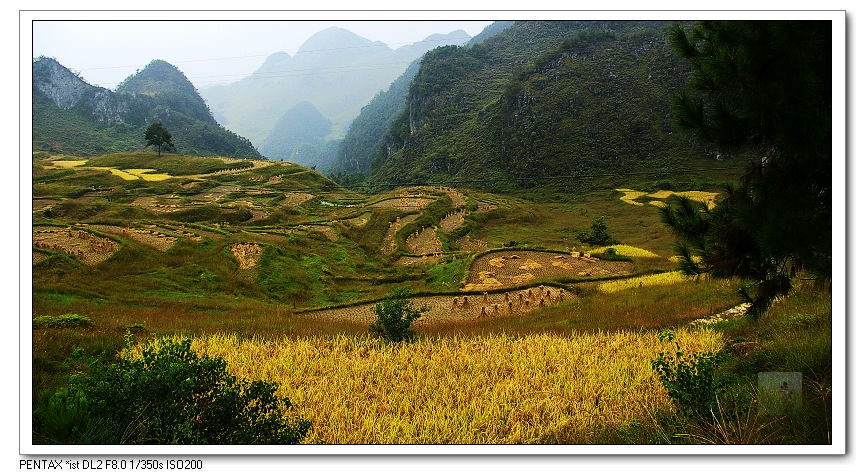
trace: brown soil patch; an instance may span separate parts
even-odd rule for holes
[[[350,226],[355,227],[362,227],[366,225],[371,217],[372,213],[365,213],[355,218],[347,219],[346,221]]]
[[[290,192],[285,194],[286,199],[280,205],[293,207],[299,205],[313,198],[315,196],[309,193],[299,192]]]
[[[375,208],[392,208],[407,211],[417,211],[423,209],[435,199],[419,197],[399,197],[397,198],[391,198],[376,202],[367,206]]]
[[[33,259],[33,263],[31,264],[35,265],[48,259],[49,255],[41,252],[37,252],[36,250],[32,251]]]
[[[451,189],[444,189],[445,193],[449,196],[452,202],[453,207],[458,208],[465,205],[467,201],[466,202],[465,196],[461,193]]]
[[[59,203],[59,200],[49,199],[33,199],[33,211],[42,211],[51,207]]]
[[[399,217],[393,222],[391,222],[383,240],[381,248],[381,252],[386,255],[395,252],[397,247],[394,238],[397,231],[406,224],[410,223],[419,217],[419,215],[414,214],[403,217]]]
[[[484,201],[478,201],[478,206],[477,211],[478,213],[482,213],[494,210],[500,207],[496,204]]]
[[[257,244],[253,243],[237,243],[231,245],[230,249],[237,261],[241,269],[248,269],[254,267],[257,263],[261,255],[262,251],[261,247]]]
[[[440,226],[442,230],[448,233],[453,231],[462,224],[464,220],[465,212],[463,211],[453,211],[440,221]]]
[[[158,197],[147,196],[149,197],[140,197],[135,199],[132,203],[132,205],[149,209],[156,212],[173,212],[179,210],[181,207],[177,198]]]
[[[283,175],[281,174],[279,175],[272,176],[265,182],[268,184],[274,184],[278,183],[282,181]]]
[[[442,252],[442,245],[436,234],[436,228],[424,228],[418,231],[406,239],[406,245],[412,254],[433,254]]]
[[[487,254],[474,261],[470,269],[470,276],[466,290],[502,288],[522,285],[540,279],[567,277],[580,277],[622,275],[630,273],[633,266],[631,262],[619,261],[607,261],[576,255],[534,251],[501,251]],[[497,279],[501,284],[496,288],[489,278]]]
[[[196,181],[191,181],[180,186],[185,189],[189,189],[194,187],[199,183]]]
[[[310,230],[308,231],[318,232],[322,234],[329,240],[333,242],[338,240],[339,235],[333,228],[332,226],[326,225],[303,225],[298,227],[299,229]]]
[[[534,312],[541,308],[559,304],[564,301],[576,298],[576,294],[556,288],[537,286],[521,291],[489,293],[485,295],[441,296],[419,297],[410,300],[417,307],[425,305],[430,307],[430,311],[425,313],[415,324],[419,326],[433,325],[439,323],[469,321],[486,318],[501,318]],[[337,309],[330,309],[307,312],[302,315],[316,318],[365,323],[372,323],[376,318],[372,310],[373,304],[363,304]]]
[[[168,235],[161,231],[154,228],[150,229],[141,229],[126,227],[107,225],[91,225],[90,227],[101,232],[127,237],[138,242],[162,251],[166,251],[177,241],[176,237]]]
[[[239,186],[219,185],[195,196],[196,199],[210,202],[219,200],[231,193],[241,191]]]
[[[426,256],[415,257],[411,256],[403,256],[396,260],[396,264],[402,266],[412,266],[433,263],[437,261],[439,257],[435,255],[430,255]]]
[[[89,265],[95,265],[109,258],[120,247],[115,241],[86,232],[69,228],[40,227],[33,230],[33,245],[38,248],[65,253],[77,257]]]
[[[477,241],[470,239],[467,234],[455,242],[461,250],[466,251],[479,252],[488,250],[488,244],[484,241]]]

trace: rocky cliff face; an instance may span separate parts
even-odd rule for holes
[[[178,151],[191,154],[259,158],[259,154],[248,140],[219,126],[192,85],[176,67],[162,61],[155,61],[139,73],[128,78],[117,92],[90,85],[52,58],[41,57],[33,61],[33,131],[34,149],[42,149],[74,154],[88,155],[137,149],[143,146],[141,138],[145,127],[151,122],[161,122],[175,134]]]
[[[69,70],[61,65],[55,60],[51,58],[40,58],[33,63],[33,81],[34,89],[39,91],[46,96],[55,104],[62,109],[70,109],[79,103],[85,94],[92,93],[99,88],[89,85]]]

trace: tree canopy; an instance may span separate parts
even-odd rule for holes
[[[827,282],[831,271],[831,23],[827,21],[710,21],[697,23],[689,32],[680,26],[671,30],[669,38],[674,49],[693,66],[688,85],[673,104],[678,125],[717,147],[718,159],[741,153],[751,157],[751,164],[737,185],[729,186],[715,210],[680,198],[675,206],[662,210],[662,217],[680,238],[677,248],[682,258],[681,269],[691,274],[708,273],[723,277],[743,278],[742,295],[752,303],[751,315],[760,315],[776,298],[790,292],[793,278],[804,272]]]
[[[164,126],[160,123],[154,122],[145,130],[145,138],[147,142],[146,146],[150,146],[152,145],[157,147],[158,153],[161,157],[161,151],[164,146],[167,149],[174,148],[174,144],[172,142],[172,136]]]

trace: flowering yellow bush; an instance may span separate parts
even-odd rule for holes
[[[603,435],[648,415],[646,411],[671,410],[668,396],[652,371],[650,361],[665,349],[655,332],[600,332],[567,336],[535,335],[523,337],[496,336],[441,338],[426,338],[410,344],[388,344],[371,337],[318,337],[276,340],[242,339],[234,335],[214,335],[193,339],[192,350],[226,360],[229,372],[239,377],[275,381],[280,386],[277,395],[290,398],[298,415],[314,423],[305,443],[352,444],[490,444],[513,443],[587,443],[603,441]],[[714,351],[722,346],[721,334],[703,328],[678,331],[677,339],[686,351]]]

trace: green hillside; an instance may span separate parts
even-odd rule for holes
[[[673,130],[670,103],[674,93],[683,86],[688,67],[674,56],[666,40],[664,24],[659,22],[520,22],[474,47],[441,47],[427,54],[411,85],[404,110],[389,131],[372,166],[369,183],[453,182],[481,180],[476,186],[500,189],[515,189],[549,184],[572,189],[590,189],[599,179],[606,185],[633,183],[632,174],[649,173],[638,180],[699,179],[701,172],[689,175],[685,170],[718,167],[716,162],[704,160],[707,152]]]
[[[141,71],[125,80],[115,92],[88,84],[51,58],[38,58],[33,65],[33,150],[88,156],[145,149],[144,131],[151,122],[161,122],[172,134],[176,151],[192,155],[217,155],[231,157],[260,158],[260,154],[248,140],[218,125],[193,86],[177,68],[163,61],[153,61]]]

